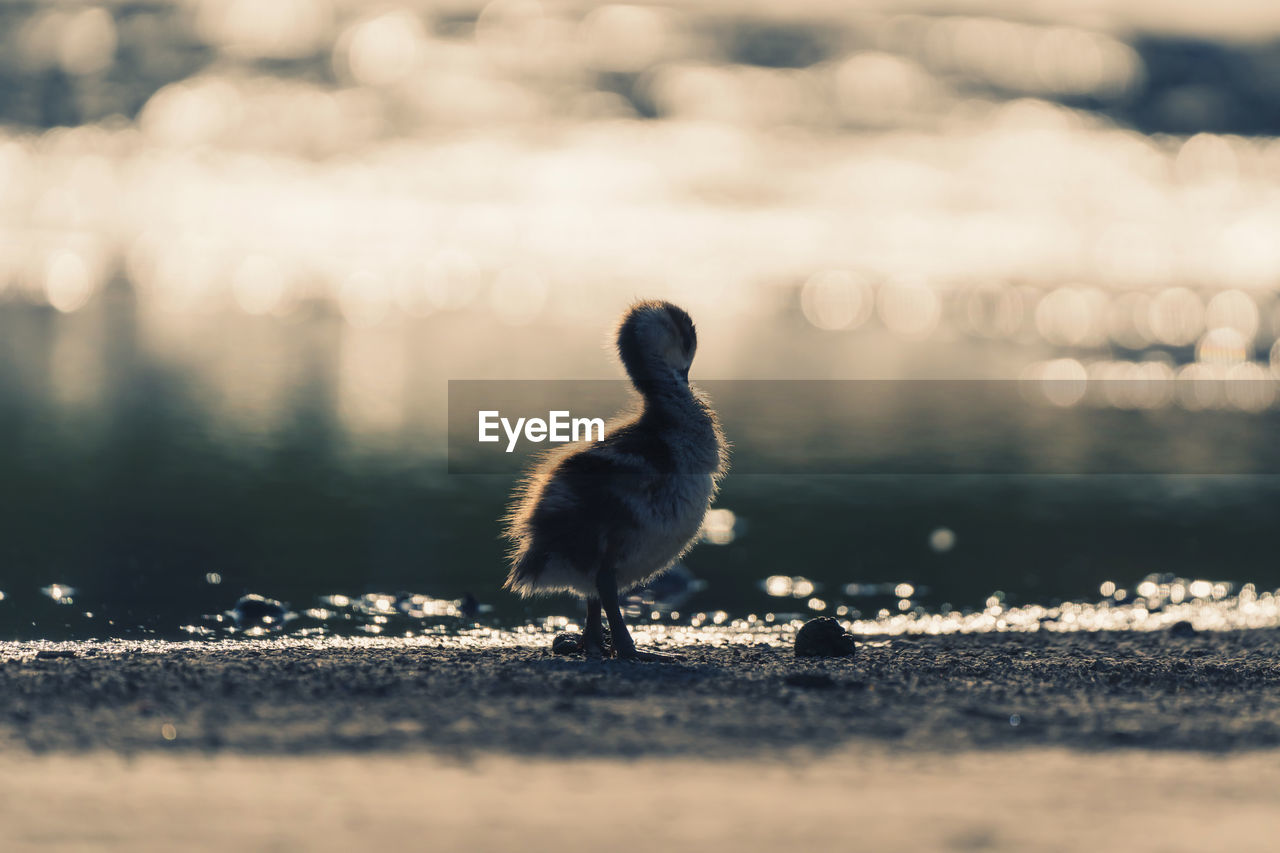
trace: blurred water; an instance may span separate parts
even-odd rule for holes
[[[321,597],[382,595],[396,617],[411,593],[447,603],[429,619],[405,618],[385,630],[421,632],[428,624],[458,627],[477,617],[489,624],[510,626],[577,611],[566,598],[524,603],[498,589],[505,573],[498,523],[516,476],[446,473],[444,413],[428,408],[445,390],[425,377],[420,409],[397,429],[363,433],[341,415],[340,369],[318,349],[296,341],[317,333],[341,335],[345,327],[323,319],[272,330],[271,344],[317,356],[285,368],[307,379],[247,410],[229,404],[201,382],[200,371],[157,361],[137,335],[131,298],[123,294],[67,316],[41,308],[9,306],[0,315],[11,324],[0,340],[24,342],[0,361],[0,556],[0,630],[13,637],[178,635],[189,625],[219,633],[232,624],[210,621],[249,592],[279,599],[298,615],[286,628],[366,633],[376,624]],[[1280,479],[1274,476],[986,475],[963,473],[909,476],[835,476],[815,474],[730,474],[702,544],[685,561],[697,585],[685,584],[677,609],[683,616],[724,611],[732,618],[787,612],[873,615],[908,598],[913,609],[981,608],[997,590],[1008,604],[1050,605],[1059,600],[1092,601],[1108,579],[1126,588],[1150,572],[1280,587],[1272,520],[1280,503]],[[57,367],[67,343],[99,342],[77,357],[93,374],[89,400],[64,394]],[[1000,414],[966,412],[963,396],[943,418],[955,447],[984,446],[980,430]],[[1132,414],[1153,440],[1177,442],[1167,423],[1214,416],[1169,405],[1165,410]],[[1268,414],[1243,412],[1233,432],[1203,434],[1230,442],[1274,429]],[[802,595],[771,596],[761,582],[772,575],[808,579]],[[795,454],[785,435],[754,444],[756,454]],[[873,459],[877,432],[859,435],[847,453]],[[469,595],[493,609],[460,617],[456,605]],[[1099,449],[1127,446],[1117,437],[1075,436]],[[635,602],[636,614],[673,609],[661,598]],[[66,323],[109,329],[110,334],[66,336]],[[826,435],[822,453],[839,452],[838,436]],[[915,587],[906,597],[894,591],[904,582]]]
[[[159,2],[126,5],[6,3],[0,13],[0,637],[117,636],[210,629],[250,592],[285,602],[290,631],[420,630],[469,620],[447,612],[383,623],[331,600],[464,602],[471,593],[494,625],[574,615],[571,601],[519,602],[497,590],[504,572],[497,526],[513,477],[446,474],[447,379],[617,378],[602,343],[617,314],[636,295],[673,298],[700,324],[696,379],[1027,379],[1116,388],[1180,384],[1190,395],[1067,398],[1048,435],[1069,453],[1085,446],[1097,461],[1144,440],[1175,457],[1163,470],[1206,470],[1202,458],[1234,453],[1237,471],[1267,471],[1276,397],[1237,393],[1280,376],[1280,74],[1280,14],[1266,2],[1209,8],[1190,2],[1015,5],[885,4],[873,11],[802,2],[773,13],[721,4],[553,6],[530,0],[365,6],[328,0]],[[728,478],[709,542],[690,554],[679,614],[854,613],[984,610],[996,591],[1008,605],[1096,599],[1104,582],[1128,586],[1151,573],[1280,587],[1272,528],[1280,487],[1273,476],[738,476]],[[815,416],[812,435],[760,446],[776,456],[923,454],[911,434],[871,433],[867,444],[838,434],[841,422]],[[994,439],[964,400],[931,415],[954,430],[953,455]],[[779,599],[760,585],[769,577],[803,579],[809,595]],[[1073,416],[1087,406],[1115,409],[1115,419]],[[670,622],[663,600],[632,602]]]

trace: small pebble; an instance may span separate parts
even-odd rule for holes
[[[844,630],[843,626],[835,619],[830,617],[820,617],[808,621],[797,633],[795,641],[795,656],[800,657],[839,657],[855,655],[855,645],[854,638]]]
[[[36,659],[44,660],[59,659],[70,659],[78,656],[74,650],[41,650],[36,653]]]
[[[1183,620],[1173,624],[1168,629],[1170,636],[1181,638],[1194,637],[1198,632],[1189,620]]]
[[[551,647],[553,655],[568,655],[577,654],[582,652],[582,635],[577,633],[567,632],[563,632],[554,636]]]
[[[287,609],[281,602],[255,594],[248,594],[238,600],[231,613],[238,627],[245,628],[260,627],[270,630],[278,630],[284,625]]]

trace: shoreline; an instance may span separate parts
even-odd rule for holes
[[[286,641],[164,644],[4,644],[0,649],[0,746],[32,752],[159,751],[293,755],[350,751],[562,757],[730,759],[828,753],[868,744],[922,752],[1039,747],[1102,751],[1122,747],[1227,753],[1280,747],[1280,630],[1254,630],[1177,635],[1167,632],[989,634],[905,637],[859,644],[854,658],[797,660],[788,648],[757,645],[686,646],[679,664],[632,663],[553,656],[545,646],[449,647],[423,639],[334,645]]]
[[[892,851],[1191,851],[1266,847],[1280,798],[1280,631],[1218,633],[998,634],[939,636],[861,643],[852,659],[798,659],[784,646],[685,647],[680,665],[556,658],[544,645],[451,649],[423,640],[324,643],[286,640],[203,643],[0,644],[0,844],[6,851],[333,850],[401,848],[412,838],[433,849],[587,851],[618,841],[627,849],[852,847]]]

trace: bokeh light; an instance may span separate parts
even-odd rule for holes
[[[944,422],[957,448],[995,442],[985,424],[1048,436],[1063,465],[1106,456],[1126,437],[1192,465],[1207,449],[1261,457],[1280,404],[1280,79],[1273,72],[1280,19],[1267,5],[1041,4],[1030,14],[1009,4],[849,7],[801,1],[776,14],[730,4],[558,4],[543,0],[359,4],[326,0],[168,0],[131,4],[73,1],[8,7],[0,114],[0,405],[16,425],[5,437],[63,441],[90,484],[112,480],[99,469],[110,441],[150,445],[149,427],[183,430],[181,461],[223,451],[268,483],[300,458],[347,474],[374,460],[396,470],[441,469],[450,378],[618,378],[618,364],[600,341],[631,299],[663,296],[688,307],[700,326],[694,379],[973,379],[1018,381],[1027,411],[991,411],[962,394],[945,418],[892,407],[814,414],[811,443],[771,437],[765,452],[915,460],[917,435]],[[700,534],[714,558],[756,563],[777,626],[793,614],[858,610],[839,596],[849,582],[759,551],[735,511],[716,507]],[[999,598],[981,613],[921,612],[927,576],[876,582],[865,630],[1031,625],[1032,616]],[[971,519],[920,508],[885,563],[958,572],[988,544]],[[370,532],[375,559],[407,566],[411,525],[391,511]],[[1154,578],[1135,588],[1140,597],[1176,606],[1203,599],[1204,586]],[[1121,618],[1097,608],[1062,608],[1056,625],[1073,629]],[[464,529],[466,539],[492,543],[493,511]],[[192,572],[238,586],[234,566],[215,563]],[[380,617],[377,600],[322,609]],[[23,445],[13,470],[46,458],[44,446]],[[414,522],[462,538],[445,516]],[[1108,607],[1135,592],[1111,583]],[[30,476],[37,486],[81,478]],[[1086,416],[1115,428],[1085,430]],[[833,538],[844,528],[812,521]]]
[[[874,293],[870,286],[847,271],[838,270],[816,272],[804,285],[801,295],[802,310],[809,322],[819,329],[834,330],[855,328],[866,322],[872,314],[874,305]]]

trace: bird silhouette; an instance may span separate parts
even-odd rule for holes
[[[616,334],[617,354],[641,400],[638,409],[606,426],[603,440],[566,445],[546,455],[515,491],[504,534],[512,543],[510,571],[504,587],[525,596],[571,591],[586,598],[588,608],[581,647],[590,657],[611,654],[621,659],[668,660],[673,656],[638,651],[624,621],[618,595],[665,572],[693,545],[727,467],[728,449],[714,412],[706,398],[689,384],[689,372],[697,347],[696,330],[687,312],[666,301],[642,301],[632,306],[623,317]],[[611,648],[606,649],[601,612],[608,618]]]

